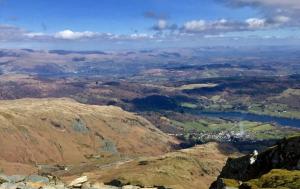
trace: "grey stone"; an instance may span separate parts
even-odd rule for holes
[[[12,183],[16,183],[24,181],[26,178],[26,176],[22,175],[11,175],[13,176],[8,176],[10,182]]]
[[[9,182],[9,178],[5,175],[1,174],[0,177],[0,184],[4,183]]]
[[[37,175],[31,175],[25,179],[27,182],[40,183],[49,183],[49,178]]]
[[[18,184],[17,182],[17,188],[20,189],[30,189],[30,188],[25,186],[27,185],[23,182],[19,182]]]
[[[86,182],[82,184],[81,189],[90,189],[91,188],[91,184],[88,182]]]
[[[85,122],[78,118],[74,121],[74,122],[72,126],[74,131],[82,133],[86,133],[90,130],[89,129],[86,125]]]
[[[0,189],[15,189],[20,188],[21,189],[25,188],[25,184],[23,183],[11,183],[8,182],[1,184]]]
[[[117,148],[114,142],[108,139],[104,139],[102,142],[102,147],[100,149],[101,152],[107,152],[115,154],[119,153],[118,152]]]

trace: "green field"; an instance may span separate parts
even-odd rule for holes
[[[200,119],[195,121],[188,121],[184,122],[172,121],[172,123],[178,127],[183,128],[185,133],[203,133],[210,134],[208,133],[216,134],[222,132],[230,132],[237,133],[242,132],[249,136],[253,139],[258,140],[279,139],[285,137],[291,136],[295,134],[295,130],[291,129],[281,128],[272,124],[255,122],[245,121],[234,122],[220,119]]]

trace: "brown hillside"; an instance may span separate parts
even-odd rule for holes
[[[176,141],[157,129],[149,122],[141,117],[125,111],[117,107],[109,106],[94,106],[81,104],[69,99],[20,99],[22,100],[4,101],[0,101],[0,167],[6,172],[12,173],[17,172],[30,172],[30,166],[38,164],[47,164],[51,163],[68,164],[75,164],[87,161],[87,157],[94,155],[113,154],[133,156],[138,155],[158,155],[167,152]]]
[[[131,161],[118,163],[96,168],[91,166],[90,170],[86,170],[82,172],[78,172],[74,175],[72,175],[73,170],[60,175],[67,183],[81,175],[86,175],[93,182],[97,182],[112,183],[113,180],[120,182],[125,185],[128,184],[151,187],[154,186],[163,186],[167,188],[178,189],[207,189],[219,174],[226,161],[229,156],[237,156],[236,149],[231,146],[226,144],[209,143],[207,144],[201,145],[188,149],[181,150],[174,152],[167,153],[163,155],[154,157],[142,157]]]

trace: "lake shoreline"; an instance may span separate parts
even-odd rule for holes
[[[266,115],[255,114],[246,112],[228,111],[213,111],[193,110],[188,110],[189,113],[195,114],[201,116],[218,118],[222,118],[229,119],[235,121],[252,121],[257,122],[268,123],[282,127],[290,127],[298,129],[300,129],[300,119],[292,118],[288,118],[278,117]]]

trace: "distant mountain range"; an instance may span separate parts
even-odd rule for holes
[[[74,51],[60,50],[38,51],[30,49],[4,49],[0,50],[0,69],[2,74],[16,73],[19,74],[28,74],[46,76],[114,76],[118,77],[123,76],[130,76],[140,74],[145,70],[154,69],[162,69],[168,71],[172,70],[193,69],[199,70],[208,69],[232,68],[246,70],[253,69],[257,67],[262,70],[271,69],[268,73],[274,73],[278,68],[285,69],[288,68],[272,66],[275,62],[278,66],[283,63],[290,65],[296,64],[295,60],[299,57],[300,50],[296,48],[269,48],[265,47],[257,48],[243,48],[215,47],[213,48],[161,49],[151,50],[129,51],[110,51],[106,52],[100,51]],[[295,70],[286,70],[294,73]]]

